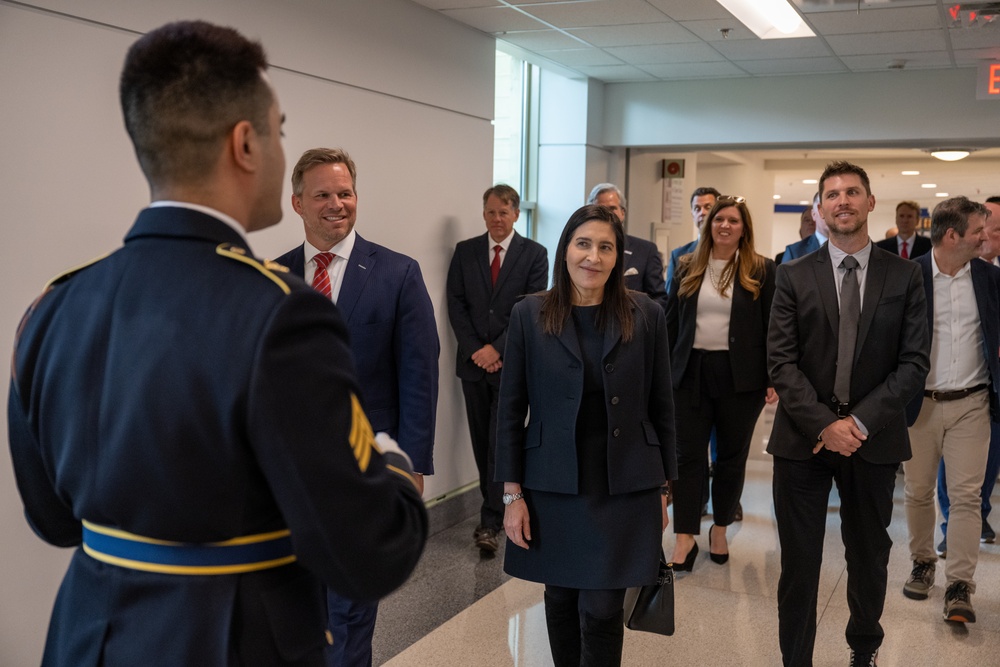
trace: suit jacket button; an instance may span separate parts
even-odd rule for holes
[[[730,337],[730,342],[735,342],[736,338],[734,337]]]
[[[612,405],[617,405],[619,402],[619,397],[615,396],[613,397],[612,397],[610,402],[611,402]]]
[[[614,437],[618,437],[620,434],[620,430],[619,428],[615,428],[612,433]]]
[[[605,371],[609,373],[610,373],[614,371],[614,365],[610,363],[607,363],[605,367]]]

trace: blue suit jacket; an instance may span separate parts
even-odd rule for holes
[[[498,387],[500,380],[500,372],[488,374],[471,360],[471,356],[486,344],[491,344],[503,359],[511,310],[518,301],[526,295],[544,290],[548,282],[548,267],[547,252],[544,246],[515,233],[511,241],[499,273],[496,285],[492,284],[490,269],[489,234],[484,234],[458,243],[449,268],[447,280],[447,298],[449,319],[458,343],[456,354],[456,374],[460,379],[475,382],[485,379]]]
[[[971,276],[980,318],[983,338],[983,351],[990,377],[990,409],[992,421],[997,421],[1000,414],[1000,350],[1000,268],[979,259],[973,259],[970,263]],[[930,253],[926,253],[913,260],[919,265],[922,273],[927,303],[928,340],[932,343],[934,326],[934,288]],[[919,414],[923,399],[922,390],[911,401],[907,407],[907,423],[912,426]]]
[[[804,256],[819,249],[821,246],[819,240],[815,234],[811,234],[806,238],[792,244],[787,245],[785,250],[781,256],[781,263],[786,263],[790,261]]]
[[[324,665],[326,614],[322,583],[345,595],[365,599],[381,597],[403,582],[416,563],[427,531],[423,503],[412,483],[386,464],[405,465],[398,454],[373,455],[365,467],[351,447],[368,428],[349,395],[358,391],[344,325],[335,308],[300,280],[257,261],[236,231],[212,216],[175,206],[143,210],[118,251],[60,280],[43,294],[24,318],[16,346],[8,412],[11,454],[28,521],[37,534],[57,547],[81,544],[81,519],[156,539],[190,543],[216,542],[288,528],[298,562],[258,572],[196,576],[141,571],[100,562],[77,549],[54,606],[43,663],[51,666],[281,664]]]
[[[647,294],[655,302],[665,309],[667,300],[667,295],[665,287],[662,258],[658,248],[653,242],[626,234],[625,251],[625,271],[624,280],[626,288]]]
[[[665,278],[665,287],[667,292],[669,292],[678,265],[678,261],[681,256],[693,252],[697,245],[699,239],[697,238],[671,251]]]
[[[418,263],[411,258],[357,236],[338,297],[337,307],[347,324],[361,388],[362,402],[374,430],[387,432],[411,458],[416,473],[433,474],[433,452],[439,372],[438,361],[440,349],[433,309]],[[304,246],[300,246],[275,259],[299,276],[304,276]]]

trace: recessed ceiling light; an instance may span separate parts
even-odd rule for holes
[[[925,184],[921,184],[921,188],[926,189],[933,189],[937,187],[937,185],[933,183],[923,183]]]
[[[932,156],[940,160],[949,162],[956,161],[963,159],[969,155],[971,151],[960,149],[947,149],[945,150],[936,150],[931,152]]]
[[[716,0],[727,10],[761,39],[768,39],[815,36],[814,33],[795,10],[788,0]]]
[[[937,192],[939,193],[935,193],[935,196],[939,198],[945,198],[949,196],[949,193],[943,192]]]
[[[805,179],[801,182],[804,184],[817,184],[819,180],[815,179]]]
[[[807,200],[802,200],[798,202],[800,206],[801,205],[807,206],[811,204],[811,202]]]
[[[774,194],[773,197],[774,200],[777,200],[781,198],[781,195],[777,194]]]
[[[901,175],[907,176],[911,176],[920,175],[920,171],[910,170],[906,170],[908,171],[903,171],[902,170]]]

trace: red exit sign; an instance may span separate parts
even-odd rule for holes
[[[977,83],[977,100],[1000,99],[1000,62],[981,63],[978,70]]]

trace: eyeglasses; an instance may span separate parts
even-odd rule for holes
[[[744,204],[747,200],[741,196],[734,196],[726,195],[718,198],[716,202],[732,202],[736,204]]]

